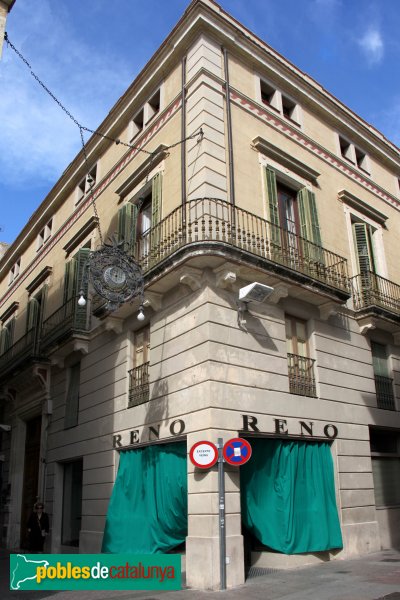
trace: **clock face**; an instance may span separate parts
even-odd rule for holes
[[[103,275],[105,283],[112,288],[120,288],[125,284],[126,280],[126,275],[123,269],[118,266],[113,265],[105,268]]]

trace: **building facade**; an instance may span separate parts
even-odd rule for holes
[[[248,566],[279,567],[359,555],[400,544],[400,270],[396,245],[400,223],[400,157],[398,148],[210,0],[194,0],[171,33],[101,125],[63,174],[0,261],[0,300],[1,468],[2,539],[9,548],[26,548],[26,521],[37,497],[44,501],[52,523],[47,549],[53,552],[93,552],[143,549],[183,552],[188,586],[219,588],[219,510],[217,466],[205,471],[193,465],[187,456],[195,442],[244,437],[253,445],[253,456],[245,467],[226,466],[226,572],[228,588],[243,583]],[[111,236],[138,260],[144,275],[144,321],[138,321],[139,298],[111,312],[84,279],[87,259]],[[254,282],[272,288],[264,301],[239,300],[239,291]],[[104,278],[118,287],[118,276],[104,272]],[[131,508],[124,497],[125,486],[131,486]],[[85,306],[77,305],[81,290],[88,301]],[[152,492],[147,479],[154,473]]]

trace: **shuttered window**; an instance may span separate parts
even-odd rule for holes
[[[65,413],[64,424],[64,428],[68,428],[76,426],[78,424],[79,402],[80,373],[81,369],[80,361],[70,367],[68,370],[68,375],[66,399]]]
[[[119,242],[125,241],[124,250],[132,254],[135,250],[138,210],[137,206],[131,203],[128,203],[121,207],[118,213],[118,238]]]
[[[12,318],[5,324],[0,332],[0,355],[6,352],[12,346],[13,342],[15,322],[15,318]]]
[[[277,183],[275,173],[272,169],[267,167],[265,170],[265,183],[267,195],[267,218],[270,223],[270,237],[272,242],[277,245],[281,245],[281,241],[282,230],[289,231],[298,235],[318,246],[321,246],[321,236],[317,210],[315,194],[307,188],[303,188],[297,192]],[[292,196],[294,201],[290,209],[286,205],[282,206],[283,199],[287,196]],[[278,190],[289,191],[289,194],[280,194]]]
[[[372,237],[373,231],[370,225],[363,222],[353,222],[352,226],[353,228],[353,234],[355,247],[359,270],[360,275],[372,272],[376,273]]]
[[[65,317],[74,316],[74,326],[77,328],[86,329],[87,323],[87,316],[88,312],[86,306],[80,307],[77,302],[79,291],[82,289],[84,297],[87,298],[88,292],[88,280],[83,281],[84,270],[87,268],[87,263],[89,256],[90,248],[81,248],[71,260],[65,265],[63,302],[65,306]]]
[[[371,348],[374,374],[380,376],[389,377],[388,363],[386,349],[384,345],[371,341]]]

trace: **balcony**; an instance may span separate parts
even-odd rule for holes
[[[17,371],[21,366],[26,364],[27,362],[36,358],[39,359],[39,348],[37,330],[36,328],[32,328],[6,350],[0,357],[0,378],[13,371]]]
[[[393,389],[393,379],[383,376],[375,374],[375,383],[377,403],[378,408],[389,410],[396,410]]]
[[[233,206],[228,202],[216,199],[203,198],[186,202],[183,206],[173,211],[136,241],[135,254],[145,273],[155,269],[173,255],[178,256],[181,249],[190,246],[195,251],[221,254],[221,251],[227,251],[241,262],[246,261],[261,266],[266,270],[302,284],[308,284],[314,289],[319,286],[325,292],[335,295],[343,303],[350,295],[350,289],[346,259],[309,241],[294,233],[277,226],[245,210]]]
[[[149,401],[149,362],[145,363],[128,371],[129,377],[129,407],[134,407]]]
[[[355,310],[361,310],[371,308],[375,308],[391,314],[396,317],[400,317],[400,285],[377,275],[371,272],[365,272],[352,278],[353,295]]]
[[[288,359],[289,389],[290,393],[305,396],[316,397],[316,388],[314,374],[314,360],[310,358],[288,353],[287,355]]]
[[[80,307],[77,303],[77,298],[73,297],[65,303],[43,321],[42,326],[40,342],[40,349],[42,353],[48,351],[51,347],[60,343],[76,334],[80,334],[88,332],[90,327],[90,312],[88,309],[88,304],[84,307]]]

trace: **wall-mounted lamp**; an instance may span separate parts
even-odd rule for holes
[[[6,424],[0,424],[0,430],[7,432],[11,431],[11,426]]]
[[[245,314],[248,310],[248,305],[250,302],[261,303],[265,301],[273,292],[275,288],[256,282],[254,282],[244,287],[239,289],[239,294],[237,302],[238,310],[238,323],[239,327],[247,331],[246,324]]]
[[[141,304],[139,308],[139,314],[138,312],[137,318],[139,321],[143,321],[145,318],[145,316],[143,310],[143,305]]]

